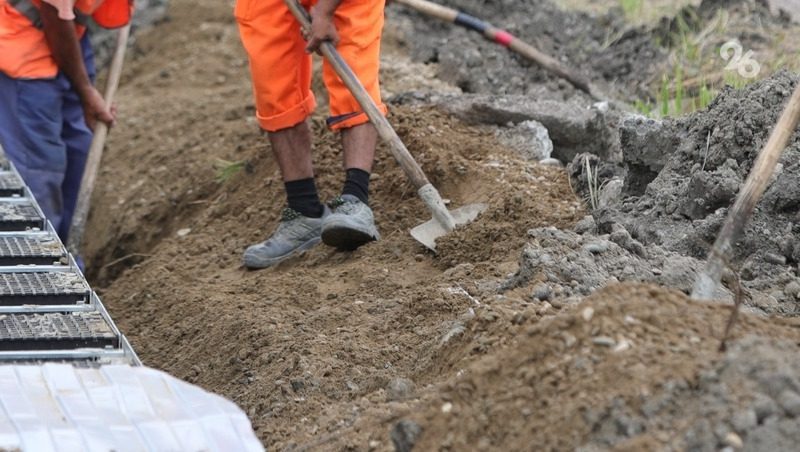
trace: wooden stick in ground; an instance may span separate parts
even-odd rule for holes
[[[389,144],[390,151],[415,187],[436,221],[447,231],[455,229],[455,221],[446,207],[437,190],[433,187],[420,167],[390,124],[351,69],[330,42],[323,42],[320,47],[321,52],[347,87],[364,111],[376,129],[380,137]],[[284,0],[287,6],[304,29],[309,29],[311,25],[307,11],[295,0]]]
[[[747,179],[727,217],[710,253],[705,268],[698,276],[695,282],[691,298],[698,299],[712,299],[717,288],[726,262],[732,253],[732,248],[742,234],[753,213],[754,209],[764,192],[772,176],[775,167],[782,153],[795,131],[800,120],[800,82],[796,88],[772,133],[767,143],[761,151]]]
[[[572,85],[588,94],[595,100],[606,100],[604,96],[595,89],[587,79],[566,67],[557,60],[509,33],[473,16],[458,11],[426,0],[395,0],[399,3],[407,6],[424,14],[441,20],[459,25],[482,34],[489,40],[508,48],[572,84]]]
[[[86,165],[82,179],[77,202],[69,233],[67,248],[73,255],[77,256],[81,245],[90,208],[90,204],[100,163],[102,159],[105,142],[110,128],[104,123],[98,121],[95,127]],[[130,33],[130,23],[119,30],[115,50],[111,64],[107,81],[104,99],[107,106],[112,105],[118,87],[124,61],[127,44]]]

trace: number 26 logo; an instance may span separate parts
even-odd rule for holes
[[[724,70],[737,70],[738,74],[745,78],[754,78],[759,74],[761,67],[759,63],[753,58],[753,51],[744,52],[742,45],[737,41],[729,41],[720,48],[720,56],[728,63]]]

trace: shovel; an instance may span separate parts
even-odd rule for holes
[[[712,299],[719,284],[725,266],[734,250],[733,249],[746,227],[754,212],[755,207],[771,181],[777,163],[800,122],[800,84],[798,84],[771,134],[769,139],[760,152],[749,175],[730,210],[710,253],[705,267],[698,275],[693,287],[692,298],[702,300]]]
[[[86,165],[81,183],[77,202],[70,228],[67,244],[67,250],[75,256],[78,256],[86,226],[90,207],[90,203],[109,130],[109,126],[102,122],[98,121],[95,127]],[[112,105],[120,81],[131,25],[127,24],[119,30],[115,48],[106,85],[104,100],[108,106]]]
[[[425,0],[395,0],[399,3],[426,15],[461,26],[481,34],[488,40],[508,48],[570,83],[577,88],[586,93],[595,100],[600,101],[606,99],[605,95],[601,93],[585,78],[565,66],[551,56],[546,54],[508,32],[492,25],[478,18],[445,6]]]
[[[453,230],[458,226],[471,222],[488,207],[484,204],[472,204],[450,211],[446,207],[437,189],[430,183],[422,170],[361,83],[335,48],[331,42],[323,42],[320,47],[321,52],[360,105],[376,129],[380,137],[388,143],[392,154],[416,189],[418,194],[431,213],[432,219],[412,229],[411,234],[415,239],[431,250],[435,250],[435,240]],[[308,13],[296,0],[285,0],[286,5],[304,29],[310,29],[311,23]]]

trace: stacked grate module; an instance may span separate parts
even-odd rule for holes
[[[13,165],[5,156],[0,147],[0,364],[67,362],[80,367],[94,367],[106,364],[141,365],[126,339],[118,330],[99,299],[45,217],[36,201]]]
[[[68,263],[67,254],[63,248],[56,234],[49,233],[22,233],[18,234],[0,235],[0,266],[33,265],[55,265]]]

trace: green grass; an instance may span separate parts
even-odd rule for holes
[[[224,183],[233,178],[234,176],[247,167],[248,163],[247,161],[230,161],[222,159],[218,159],[213,163],[216,170],[216,174],[215,178],[218,183]]]
[[[635,101],[633,107],[641,114],[653,118],[675,117],[705,109],[709,106],[719,92],[704,80],[699,86],[690,92],[686,90],[682,67],[675,67],[673,78],[663,74],[657,102],[654,104],[650,99],[640,99]],[[738,86],[742,86],[742,80],[731,80]]]
[[[640,17],[642,13],[644,4],[644,0],[620,0],[620,5],[627,19],[636,19]]]

